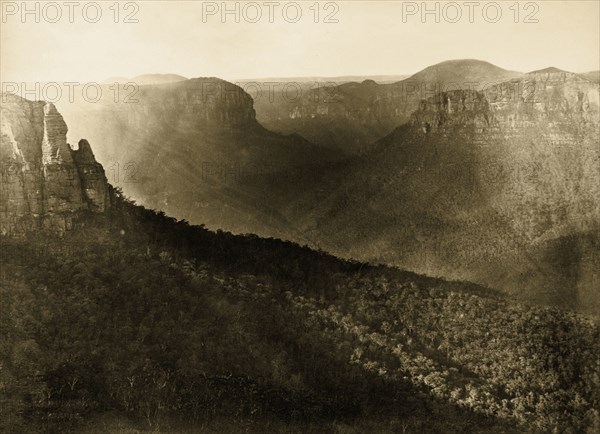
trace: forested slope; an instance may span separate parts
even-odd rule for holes
[[[78,227],[63,238],[36,232],[23,239],[2,238],[0,378],[0,432],[137,432],[134,428],[162,432],[548,432],[594,433],[599,431],[600,345],[598,325],[590,318],[553,309],[517,304],[474,284],[436,280],[391,268],[349,262],[287,242],[211,232],[134,205],[116,193],[116,204],[110,215],[89,215],[79,221]],[[133,428],[118,431],[117,422]]]

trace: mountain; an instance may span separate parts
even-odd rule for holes
[[[146,432],[189,432],[201,429],[216,432],[392,432],[396,431],[446,433],[596,432],[600,426],[599,328],[597,318],[512,302],[495,291],[467,282],[451,282],[386,267],[345,260],[286,241],[211,231],[137,205],[109,185],[85,138],[74,151],[65,141],[67,126],[53,105],[7,95],[2,110],[2,162],[9,170],[1,174],[10,194],[0,196],[3,217],[53,221],[72,216],[72,225],[30,225],[22,232],[0,233],[0,366],[0,431],[5,432],[49,433]],[[489,129],[496,135],[505,128],[506,106],[490,112],[492,104],[476,91],[455,91],[425,102],[402,133],[406,146],[420,146],[408,139],[421,138],[421,149],[438,143],[445,134],[480,135]],[[220,112],[222,121],[233,129],[244,113],[205,107],[193,119],[209,118]],[[546,115],[555,123],[565,107],[524,113],[514,126],[525,129],[532,117]],[[590,114],[585,95],[570,113],[582,122]],[[33,205],[14,207],[25,194]],[[397,146],[395,137],[380,146]],[[457,176],[452,185],[463,185]]]
[[[600,311],[600,298],[595,270],[599,264],[597,227],[600,220],[600,176],[597,170],[600,159],[598,123],[599,86],[575,74],[562,71],[537,71],[502,83],[487,91],[461,90],[440,93],[422,101],[407,123],[373,145],[370,150],[352,159],[315,170],[296,171],[267,181],[272,188],[258,187],[255,191],[269,191],[263,201],[294,223],[293,230],[305,235],[314,245],[340,256],[371,262],[393,264],[421,273],[449,278],[470,280],[502,290],[524,300],[596,312]]]
[[[96,145],[95,150],[99,160],[106,166],[111,182],[123,188],[126,193],[148,207],[159,209],[177,217],[202,222],[211,228],[227,228],[234,231],[259,233],[267,226],[277,234],[280,226],[285,227],[287,223],[276,219],[271,225],[266,224],[268,210],[264,210],[250,197],[245,197],[239,190],[247,178],[262,177],[269,173],[283,171],[298,165],[327,162],[337,158],[335,151],[313,144],[297,135],[286,136],[269,132],[257,122],[251,97],[238,86],[216,78],[197,78],[175,83],[143,86],[135,89],[123,86],[120,95],[114,94],[114,88],[104,87],[101,101],[93,103],[80,99],[73,103],[61,102],[58,107],[72,127],[71,133],[73,137],[87,136]]]
[[[275,87],[273,92],[267,95],[265,88],[255,104],[258,119],[267,129],[286,134],[297,133],[315,143],[338,149],[348,156],[363,151],[375,141],[383,137],[408,120],[412,112],[417,109],[420,100],[432,96],[437,92],[446,90],[472,88],[480,89],[511,78],[518,77],[520,73],[505,70],[486,62],[475,60],[453,60],[431,66],[401,81],[387,84],[379,84],[372,80],[339,84],[340,85],[312,83],[304,86],[300,84]]]
[[[1,110],[0,161],[2,173],[0,220],[0,232],[5,235],[22,234],[36,227],[43,227],[63,233],[72,227],[74,218],[84,210],[101,213],[111,207],[111,201],[107,180],[103,168],[96,160],[87,140],[81,140],[77,148],[70,147],[66,140],[67,126],[53,104],[40,101],[32,102],[15,95],[3,93]]]
[[[104,81],[103,84],[110,85],[116,83],[123,84],[130,83],[134,83],[138,85],[150,85],[172,83],[188,80],[188,78],[175,74],[143,74],[130,79],[125,77],[112,77]]]
[[[342,84],[348,82],[361,82],[365,80],[372,80],[378,83],[391,83],[403,80],[409,77],[410,75],[405,74],[403,75],[367,75],[333,76],[327,77],[319,76],[309,77],[311,76],[289,77],[248,78],[233,80],[236,83],[244,84],[253,83],[261,84],[272,83],[282,85],[289,83],[296,83],[301,84],[308,83],[312,84],[321,83],[329,83]]]
[[[402,116],[387,117],[391,132],[357,155],[344,161],[339,153],[308,142],[298,135],[284,136],[267,131],[255,119],[251,97],[239,87],[216,79],[202,79],[140,88],[134,104],[116,104],[109,98],[98,104],[76,104],[64,108],[66,118],[86,128],[74,133],[90,138],[114,182],[142,204],[211,228],[284,238],[322,248],[337,255],[372,262],[398,265],[420,273],[449,278],[470,280],[502,290],[524,300],[596,312],[599,308],[595,275],[597,238],[599,181],[594,165],[598,160],[598,86],[579,75],[549,67],[474,90],[435,91],[423,100],[417,91],[404,101]],[[327,115],[356,101],[356,115],[390,112],[386,97],[363,113],[359,104],[385,88],[371,81],[336,86],[344,91],[344,104],[324,104],[322,133],[332,132],[336,125]],[[464,79],[470,83],[481,73],[493,79],[514,74],[484,62],[462,61],[440,63],[415,75],[430,80],[451,80],[451,68],[474,68],[475,72]],[[345,136],[361,137],[356,125],[373,136],[384,133],[383,129],[369,130],[355,117],[348,117],[339,127]],[[409,82],[400,82],[395,95],[392,85],[390,96],[404,96]],[[392,127],[401,118],[406,120],[400,127]]]
[[[108,98],[100,104],[76,104],[62,109],[70,123],[86,126],[75,134],[89,137],[116,184],[141,203],[195,223],[237,232],[281,237],[321,248],[343,257],[397,265],[428,275],[470,280],[502,290],[524,300],[595,312],[599,308],[594,271],[598,260],[594,251],[598,220],[598,175],[593,166],[598,160],[598,86],[579,75],[548,67],[477,90],[439,92],[434,84],[429,97],[423,99],[418,92],[406,94],[409,82],[381,86],[371,81],[345,84],[334,89],[344,92],[343,103],[321,104],[324,113],[311,125],[324,135],[339,127],[341,135],[355,138],[384,134],[384,127],[364,128],[373,113],[391,113],[389,102],[410,95],[387,120],[391,132],[365,149],[361,154],[343,161],[341,154],[308,142],[298,135],[284,136],[268,132],[255,119],[251,97],[239,87],[216,79],[204,79],[140,88],[136,104],[116,104]],[[494,79],[515,74],[484,62],[461,61],[438,64],[414,75],[436,81],[456,79],[451,68],[476,70],[463,80],[470,83],[482,74]],[[336,109],[342,112],[355,101],[357,109],[340,124],[330,121]],[[389,95],[362,112],[361,103],[388,88]]]
[[[484,61],[472,59],[459,59],[446,61],[430,66],[409,77],[409,82],[426,83],[442,83],[449,87],[453,84],[457,84],[457,89],[465,88],[469,83],[471,88],[481,88],[484,84],[493,83],[521,76],[521,72],[509,71]],[[453,90],[450,88],[443,90]]]
[[[600,71],[591,71],[589,72],[580,74],[580,75],[589,80],[596,83],[600,83]]]

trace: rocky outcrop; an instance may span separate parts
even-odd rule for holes
[[[482,93],[470,90],[457,90],[450,92],[446,92],[438,94],[434,97],[421,101],[419,109],[412,114],[410,121],[412,125],[420,127],[424,134],[434,131],[446,129],[452,126],[465,127],[470,126],[474,126],[478,132],[482,133],[486,128],[491,126],[491,114],[489,102]]]
[[[600,99],[598,85],[575,74],[553,68],[527,74],[520,78],[493,84],[480,91],[470,90],[455,90],[447,92],[441,92],[432,97],[422,100],[419,108],[411,117],[411,123],[420,122],[429,123],[431,128],[442,126],[448,127],[448,122],[464,126],[474,124],[483,128],[489,126],[486,132],[502,130],[504,135],[511,130],[520,130],[543,122],[553,129],[566,126],[583,128],[597,124]],[[478,133],[483,133],[485,129],[480,129]]]
[[[0,158],[2,183],[0,187],[0,234],[5,235],[17,235],[42,228],[61,233],[71,229],[78,214],[83,211],[104,212],[109,206],[109,186],[102,166],[96,162],[88,142],[82,141],[78,150],[73,150],[66,141],[67,125],[53,104],[40,101],[33,102],[11,94],[2,93],[1,123]]]
[[[288,197],[272,207],[284,210],[286,219],[294,223],[297,230],[311,237],[315,245],[340,256],[371,262],[394,264],[419,273],[475,282],[506,291],[525,300],[571,306],[587,310],[589,306],[600,306],[597,278],[598,259],[595,237],[600,219],[600,171],[598,85],[567,72],[551,70],[531,73],[478,91],[465,89],[438,93],[418,103],[407,124],[401,126],[358,157],[322,171],[293,179],[293,184],[302,185],[302,193],[283,183],[271,185],[273,197]]]
[[[97,162],[93,153],[90,145],[86,139],[79,140],[78,149],[73,151],[74,162],[77,168],[82,189],[89,209],[94,212],[104,212],[110,207],[110,200],[106,176],[102,165]]]
[[[56,103],[69,126],[68,137],[72,144],[83,136],[93,144],[95,157],[104,164],[112,185],[122,188],[126,195],[146,207],[163,211],[172,216],[215,229],[256,233],[266,226],[264,217],[256,219],[256,225],[246,226],[247,216],[255,213],[262,206],[252,198],[238,192],[248,180],[286,171],[293,167],[332,160],[336,152],[313,144],[298,135],[285,136],[268,131],[256,121],[252,97],[241,88],[231,83],[215,78],[196,78],[168,84],[121,88],[118,96],[114,86],[103,87],[102,99],[95,103],[75,98],[74,103]]]
[[[519,79],[508,81],[484,92],[461,90],[443,93],[422,102],[419,110],[411,116],[411,125],[431,142],[448,145],[455,152],[465,156],[462,166],[471,173],[476,187],[489,199],[488,203],[501,215],[513,222],[514,229],[527,239],[532,240],[545,235],[551,227],[552,236],[591,226],[600,219],[600,209],[596,198],[600,196],[600,176],[597,165],[600,160],[599,138],[599,86],[575,74],[552,68],[527,74]]]

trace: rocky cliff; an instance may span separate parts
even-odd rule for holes
[[[67,125],[53,104],[40,101],[33,102],[11,94],[2,94],[0,156],[2,182],[0,188],[0,233],[4,235],[16,235],[40,228],[63,233],[72,228],[77,214],[85,210],[101,213],[110,208],[109,187],[102,166],[97,163],[88,142],[82,139],[78,149],[73,149],[66,141]]]
[[[411,125],[421,131],[424,142],[434,142],[438,148],[450,150],[463,156],[462,169],[470,173],[473,184],[487,199],[487,204],[512,223],[514,230],[529,240],[591,226],[600,219],[600,211],[597,199],[600,195],[600,175],[598,165],[600,161],[599,136],[599,86],[573,73],[550,68],[527,74],[521,78],[502,83],[484,92],[458,90],[440,94],[421,103],[421,108],[411,116]]]
[[[134,89],[121,87],[119,96],[114,86],[102,87],[102,98],[96,103],[79,99],[71,103],[63,101],[56,104],[70,127],[68,137],[73,140],[85,137],[93,144],[96,157],[105,167],[111,184],[122,188],[125,194],[148,208],[161,210],[172,216],[215,229],[257,233],[270,225],[265,223],[269,217],[254,198],[239,194],[239,188],[249,178],[263,177],[270,173],[285,171],[292,167],[331,160],[336,155],[334,151],[315,145],[297,135],[285,136],[268,131],[256,121],[252,97],[241,88],[229,82],[209,77],[157,85],[144,85]]]
[[[339,255],[366,261],[393,264],[425,274],[469,280],[509,292],[525,299],[600,312],[597,272],[600,257],[595,250],[600,213],[599,89],[597,84],[567,72],[552,69],[530,73],[481,90],[456,90],[439,93],[420,102],[407,122],[359,156],[316,173],[301,173],[287,181],[273,182],[269,198],[272,207],[281,209],[288,221],[294,222],[296,231],[306,234],[320,247]],[[303,185],[302,191],[295,190],[289,185]]]
[[[490,86],[523,75],[500,68],[486,62],[466,59],[446,62],[431,66],[401,81],[385,84],[379,84],[371,80],[333,85],[307,88],[295,83],[289,85],[290,92],[283,92],[284,85],[280,85],[272,98],[260,97],[255,104],[258,120],[268,129],[284,133],[297,133],[315,143],[337,148],[348,154],[355,154],[367,148],[374,142],[386,136],[396,128],[409,120],[412,112],[418,109],[420,101],[443,91],[454,89],[483,89]]]

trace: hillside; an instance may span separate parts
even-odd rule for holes
[[[459,85],[459,89],[465,87],[466,83],[471,83],[471,88],[481,88],[483,84],[493,83],[523,76],[521,72],[509,71],[484,61],[472,59],[456,59],[442,62],[428,67],[416,73],[407,79],[410,81],[421,83],[455,83]]]
[[[460,282],[450,283],[388,268],[348,262],[286,242],[211,232],[131,204],[115,191],[115,206],[108,214],[84,214],[63,239],[51,233],[36,232],[23,239],[2,238],[1,297],[2,361],[1,428],[10,432],[96,432],[125,427],[160,432],[191,432],[192,427],[204,426],[199,432],[235,432],[243,427],[251,432],[335,432],[341,429],[362,431],[454,433],[471,432],[509,433],[560,430],[591,433],[599,427],[597,355],[600,329],[586,318],[553,309],[514,304],[483,288]]]
[[[580,74],[580,75],[593,82],[600,83],[600,71],[591,71],[589,72]]]
[[[270,191],[259,185],[253,191],[269,191],[263,201],[294,223],[294,231],[302,233],[315,245],[341,256],[367,261],[398,265],[424,274],[470,280],[503,290],[521,299],[598,312],[600,305],[594,272],[599,262],[597,251],[597,227],[600,217],[597,199],[600,194],[598,135],[598,86],[574,74],[563,72],[534,72],[496,87],[494,92],[456,91],[441,93],[422,102],[409,121],[358,157],[318,169],[300,170],[267,180]]]
[[[66,125],[52,104],[13,97],[10,104],[2,106],[2,178],[10,186],[0,197],[4,221],[32,221],[32,225],[12,226],[0,236],[0,367],[0,431],[33,433],[162,432],[374,432],[481,433],[598,432],[600,329],[596,318],[511,301],[497,292],[468,282],[440,280],[392,268],[345,260],[286,241],[211,231],[135,204],[108,183],[88,141],[83,138],[75,150],[66,143]],[[404,128],[405,139],[421,130],[422,122],[442,113],[437,105],[464,101],[458,117],[485,109],[485,100],[477,93],[458,92],[428,103],[412,120],[417,129]],[[453,122],[452,116],[434,127],[440,132]],[[19,201],[41,190],[40,201]],[[206,114],[222,113],[225,120],[233,117],[215,108]],[[69,222],[63,225],[44,224],[47,220]]]
[[[143,86],[136,89],[120,88],[121,93],[115,103],[115,92],[108,87],[104,88],[102,101],[91,103],[80,99],[71,104],[63,100],[56,105],[71,128],[67,135],[71,140],[86,137],[94,146],[98,160],[105,165],[110,182],[121,187],[138,202],[151,208],[160,209],[176,217],[201,222],[214,229],[225,228],[239,232],[259,232],[266,227],[276,236],[287,223],[276,219],[270,225],[263,223],[269,210],[262,209],[251,197],[245,197],[240,188],[247,178],[260,178],[269,173],[284,171],[294,166],[328,161],[336,158],[336,152],[313,144],[297,135],[280,135],[268,131],[256,121],[252,98],[240,88],[218,78],[197,78],[175,83]]]

